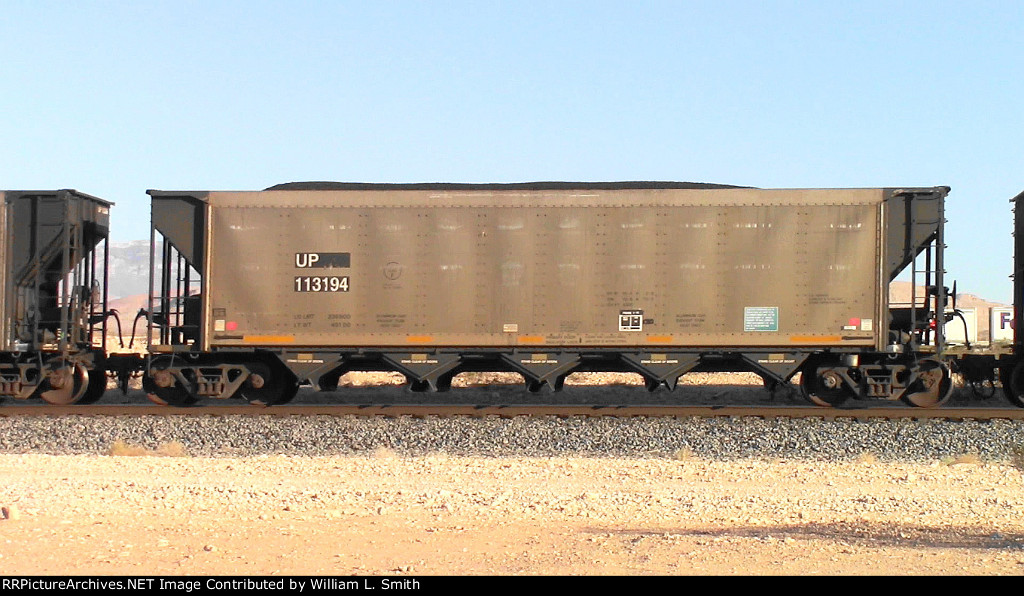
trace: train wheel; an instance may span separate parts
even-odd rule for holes
[[[834,372],[827,370],[819,374],[819,364],[812,363],[802,371],[800,385],[803,396],[810,402],[823,407],[832,407],[839,406],[852,396],[853,392],[848,388],[842,378]]]
[[[89,404],[97,402],[103,396],[107,387],[107,377],[105,371],[101,369],[88,370],[88,384],[84,396],[76,403],[81,404]]]
[[[161,357],[154,360],[148,372],[143,375],[143,387],[151,401],[160,405],[169,405],[179,407],[185,407],[195,405],[199,400],[198,396],[194,394],[191,386],[183,386],[179,380],[168,370],[172,364],[173,359],[168,357]],[[189,380],[190,373],[187,368],[182,374]]]
[[[1011,368],[1005,368],[1000,370],[1000,377],[1002,381],[1004,393],[1010,403],[1018,407],[1024,407],[1024,359]]]
[[[278,405],[291,402],[297,395],[299,389],[299,385],[296,381],[291,381],[281,394],[277,402]]]
[[[930,408],[942,405],[952,394],[953,386],[949,367],[943,362],[930,358],[919,361],[918,379],[902,399],[911,405],[924,408]]]
[[[55,362],[50,364],[43,385],[44,389],[40,392],[40,397],[47,402],[54,405],[68,405],[78,402],[85,394],[88,388],[88,373],[82,364],[75,364]]]
[[[273,371],[270,366],[262,362],[253,362],[246,365],[250,370],[250,375],[242,384],[238,391],[237,395],[251,404],[259,406],[266,406],[286,403],[292,400],[297,392],[298,386],[292,375],[279,371]]]

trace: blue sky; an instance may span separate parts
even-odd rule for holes
[[[148,238],[148,189],[257,189],[297,180],[499,182],[546,180],[679,180],[771,187],[950,186],[947,267],[962,289],[999,301],[1011,300],[1011,198],[1024,188],[1024,40],[1024,2],[862,2],[836,1],[580,2],[244,1],[169,2],[0,0],[0,189],[73,187],[116,202],[114,241]]]

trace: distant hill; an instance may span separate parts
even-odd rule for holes
[[[150,253],[148,240],[139,240],[128,242],[110,242],[109,296],[112,301],[119,298],[140,294],[144,295],[148,294],[149,282],[149,259]]]
[[[990,319],[989,314],[990,309],[994,307],[1009,307],[1013,305],[990,301],[973,294],[962,292],[958,292],[956,299],[956,306],[960,309],[975,309],[977,322],[977,338],[986,341],[989,336]],[[889,293],[890,304],[910,304],[911,282],[897,281],[890,284]],[[920,304],[924,301],[925,289],[919,285],[916,289],[916,295]],[[951,300],[949,306],[952,306]]]
[[[957,307],[975,307],[1012,306],[1010,305],[989,301],[976,295],[963,292],[959,292],[957,296]],[[898,281],[890,283],[889,294],[890,303],[909,303],[911,292],[911,286],[910,282]],[[916,294],[919,301],[923,299],[925,288],[919,284],[916,289]]]
[[[132,316],[139,311],[140,308],[146,308],[148,301],[148,293],[143,293],[109,300],[108,307],[118,310],[121,313],[131,314]]]

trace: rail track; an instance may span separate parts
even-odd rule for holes
[[[61,406],[26,404],[0,405],[0,417],[30,416],[51,417],[80,416],[149,416],[184,417],[265,416],[286,417],[290,416],[435,417],[483,417],[494,416],[510,418],[520,416],[587,417],[652,417],[701,418],[730,417],[838,419],[929,419],[954,421],[971,420],[1024,420],[1024,409],[1008,407],[952,407],[929,409],[902,407],[865,407],[825,408],[806,406],[727,405],[720,406],[698,405],[637,405],[621,406],[599,405],[469,405],[434,404],[430,405],[392,404],[359,405],[351,404],[303,404],[263,407],[241,404],[180,408],[142,404],[97,404],[86,406]]]
[[[740,380],[740,384],[718,383],[687,386],[677,392],[649,392],[640,385],[570,385],[553,400],[551,394],[532,394],[513,384],[478,385],[459,388],[446,393],[415,393],[400,385],[369,385],[346,387],[333,392],[320,392],[308,387],[302,388],[293,401],[287,404],[263,407],[236,400],[210,400],[192,407],[157,405],[148,400],[144,391],[135,387],[126,394],[108,389],[100,403],[52,406],[38,399],[0,401],[0,417],[31,416],[162,416],[166,417],[243,416],[477,417],[551,416],[556,417],[604,417],[721,418],[726,417],[840,419],[1024,420],[1024,408],[1013,407],[997,390],[989,399],[981,399],[960,387],[948,403],[938,408],[911,407],[899,402],[849,402],[837,407],[822,407],[809,404],[799,397],[797,387],[788,395],[769,396],[761,385]]]

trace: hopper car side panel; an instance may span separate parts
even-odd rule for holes
[[[615,190],[584,198],[556,192],[537,196],[429,196],[425,193],[380,193],[364,198],[324,192],[278,198],[279,192],[211,197],[211,249],[214,255],[239,255],[237,259],[211,259],[208,283],[210,316],[204,327],[211,346],[310,347],[507,347],[512,346],[591,347],[610,346],[649,347],[884,346],[888,329],[875,323],[884,307],[878,272],[882,261],[881,191],[847,192],[844,199],[795,191],[762,192],[749,198],[723,191],[662,191],[650,199]]]

